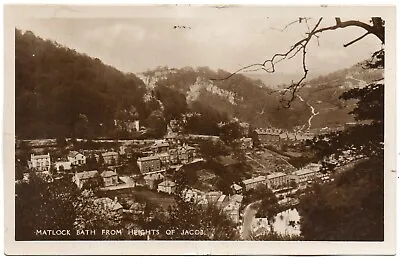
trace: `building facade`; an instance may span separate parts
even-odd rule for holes
[[[158,185],[157,191],[160,192],[162,192],[170,194],[175,192],[176,188],[176,183],[173,182],[169,180],[166,180],[162,182]]]
[[[102,176],[103,182],[105,187],[109,186],[113,186],[118,184],[118,176],[116,172],[114,171],[105,171],[101,173],[101,178]]]
[[[70,151],[67,157],[68,161],[72,164],[71,165],[79,166],[80,165],[86,164],[86,157],[82,154],[76,151]]]
[[[275,144],[279,143],[280,139],[280,132],[279,130],[271,129],[259,129],[255,130],[256,133],[259,141],[261,142],[259,143],[266,145]]]
[[[137,161],[138,166],[142,174],[161,170],[161,162],[159,157],[157,156],[151,155],[153,156],[142,157],[138,158]]]
[[[29,160],[28,162],[28,167],[36,171],[49,171],[51,163],[50,154],[48,153],[49,154],[41,155],[37,155],[31,154],[30,162]]]
[[[257,176],[259,177],[255,177],[248,179],[242,181],[242,182],[245,187],[245,190],[248,191],[255,188],[259,185],[265,185],[267,181],[267,180],[265,176]]]
[[[117,164],[118,160],[118,158],[119,154],[117,152],[113,151],[109,151],[109,152],[102,153],[102,156],[104,160],[104,163],[107,165],[113,165]]]
[[[273,173],[267,176],[268,183],[268,187],[271,189],[275,189],[289,185],[290,180],[287,174],[280,172],[275,172],[277,173]]]
[[[78,187],[79,189],[83,188],[86,183],[89,186],[93,184],[93,185],[97,185],[98,183],[98,177],[99,175],[97,170],[92,170],[94,171],[87,171],[75,173],[72,180]]]

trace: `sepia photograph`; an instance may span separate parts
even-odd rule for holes
[[[74,243],[54,241],[90,241],[100,246],[130,241],[135,245],[127,253],[132,254],[139,245],[162,243],[160,252],[149,250],[140,254],[164,254],[169,243],[172,247],[180,241],[212,246],[219,241],[236,241],[227,245],[240,247],[240,252],[196,248],[193,253],[239,254],[270,253],[275,245],[279,254],[324,253],[314,245],[312,249],[285,251],[284,246],[311,247],[310,242],[349,244],[370,246],[370,250],[358,249],[356,253],[394,253],[395,205],[395,149],[394,58],[395,32],[395,7],[373,7],[315,8],[228,6],[164,6],[94,7],[66,6],[6,6],[5,39],[7,73],[5,98],[10,95],[5,114],[5,144],[9,144],[5,162],[9,167],[5,181],[8,186],[6,192],[6,224],[8,240],[15,246],[48,244],[70,245]],[[98,254],[88,248],[81,242],[81,254]],[[47,254],[47,252],[26,248],[24,254]],[[252,244],[262,247],[252,251]],[[122,252],[105,251],[114,255]]]

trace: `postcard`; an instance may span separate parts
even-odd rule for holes
[[[396,182],[395,141],[395,6],[312,6],[172,5],[91,6],[79,5],[5,5],[5,72],[4,107],[5,253],[9,255],[358,255],[389,255],[395,253],[395,186]]]

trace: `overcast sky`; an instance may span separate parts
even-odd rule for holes
[[[99,58],[105,63],[111,65],[124,72],[142,72],[146,70],[165,65],[178,68],[186,66],[208,66],[213,69],[220,68],[232,72],[246,65],[260,62],[278,52],[286,52],[291,45],[304,36],[308,29],[306,23],[295,24],[282,31],[285,26],[296,19],[296,17],[286,17],[282,18],[260,15],[244,14],[239,8],[232,8],[211,16],[197,14],[190,16],[161,17],[153,16],[147,19],[145,14],[138,18],[120,19],[110,19],[89,18],[69,19],[63,18],[22,20],[16,25],[18,29],[30,30],[38,36],[47,39],[54,40],[61,44],[93,57]],[[359,28],[346,28],[346,29],[323,33],[320,37],[318,46],[317,40],[313,40],[309,47],[307,59],[308,66],[314,75],[327,73],[342,68],[348,67],[360,61],[370,57],[371,53],[380,48],[380,42],[373,36],[367,36],[361,41],[344,49],[343,44],[348,42],[364,34],[364,30]],[[277,68],[278,72],[296,74],[302,70],[300,57],[290,61],[281,63]],[[321,26],[334,25],[334,18],[328,17],[323,20]],[[309,22],[310,28],[317,22],[317,18],[313,18]],[[177,28],[173,26],[185,26],[186,28]]]

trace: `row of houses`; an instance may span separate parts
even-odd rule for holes
[[[287,174],[282,172],[278,172],[272,173],[266,176],[262,175],[243,180],[241,185],[235,183],[230,187],[234,193],[242,193],[243,190],[248,191],[255,188],[259,185],[267,185],[271,189],[278,189],[284,186],[289,186],[291,182],[295,182],[299,186],[307,184],[307,182],[316,178],[320,176],[321,165],[319,164],[312,163],[304,167],[291,173],[292,174]]]
[[[142,174],[146,174],[165,170],[165,168],[171,165],[184,164],[190,163],[195,159],[196,155],[196,149],[192,147],[187,145],[179,146],[175,148],[170,148],[170,144],[167,142],[157,142],[151,146],[152,152],[150,155],[143,157],[138,158],[137,161],[138,166]]]
[[[90,170],[92,171],[87,171],[79,172],[75,173],[73,177],[72,176],[72,181],[76,184],[78,188],[82,189],[85,185],[90,186],[96,185],[100,184],[98,179],[102,179],[102,183],[103,183],[101,187],[105,187],[117,185],[118,183],[118,176],[115,170],[114,171],[108,170],[106,170],[100,173],[99,171],[95,170]]]
[[[77,151],[70,151],[65,159],[54,162],[54,165],[57,171],[66,171],[71,170],[72,166],[81,166],[86,164],[87,160],[87,156]],[[49,153],[45,154],[39,155],[32,154],[28,163],[28,167],[36,171],[49,171],[51,166],[51,157]],[[119,154],[114,151],[100,153],[104,160],[104,164],[109,165],[115,164],[118,160]],[[99,161],[100,159],[100,155],[94,154],[96,160]]]
[[[255,131],[259,140],[261,144],[268,145],[272,145],[280,143],[288,143],[288,142],[292,143],[304,141],[313,139],[314,135],[311,133],[305,133],[295,132],[297,133],[291,132],[283,131],[279,129],[256,129]]]

